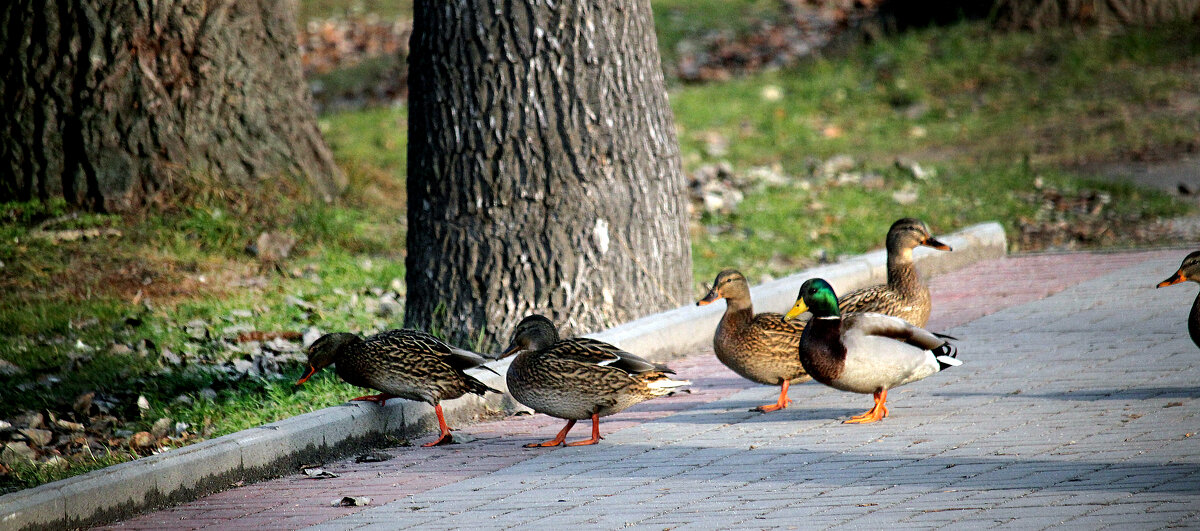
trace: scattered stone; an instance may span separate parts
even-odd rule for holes
[[[11,464],[17,463],[34,461],[37,457],[37,451],[24,442],[9,442],[4,444],[3,449],[0,449],[0,462]]]
[[[180,421],[175,423],[174,428],[174,436],[177,438],[182,437],[187,434],[187,430],[191,427],[188,423]]]
[[[235,309],[230,312],[232,317],[239,318],[253,318],[253,313],[251,310],[243,309]]]
[[[320,338],[323,334],[320,329],[314,327],[310,327],[304,331],[302,338],[302,345],[305,350],[312,345],[316,340]]]
[[[65,469],[69,466],[69,461],[60,456],[54,455],[42,462],[40,465],[46,468]]]
[[[394,316],[400,314],[403,310],[402,304],[397,301],[394,294],[389,292],[379,299],[378,303],[378,307],[376,311],[377,315],[384,317]]]
[[[391,454],[381,451],[374,451],[356,456],[355,463],[374,462],[380,462],[387,461],[393,458]]]
[[[43,447],[49,444],[53,439],[53,433],[49,430],[33,428],[26,428],[18,430],[18,433],[25,437],[25,440],[29,441],[34,447]]]
[[[173,419],[163,417],[157,420],[153,425],[150,431],[152,437],[157,440],[163,438],[170,432],[173,425]]]
[[[194,403],[193,399],[189,396],[185,394],[181,394],[174,398],[173,403],[188,406],[192,405]]]
[[[834,178],[843,173],[851,171],[857,166],[857,161],[848,155],[835,155],[824,162],[819,170],[820,176],[828,178]]]
[[[894,163],[896,167],[919,181],[926,181],[937,176],[937,171],[929,167],[928,169],[923,167],[915,161],[902,157],[896,159]]]
[[[916,202],[919,198],[919,193],[914,187],[907,187],[893,192],[892,196],[893,200],[902,205],[910,205]]]
[[[296,236],[287,232],[262,232],[256,239],[246,245],[244,250],[264,263],[276,263],[288,257],[297,240]]]
[[[122,343],[113,343],[109,348],[109,353],[115,355],[129,355],[135,351],[127,345]]]
[[[13,363],[3,359],[0,359],[0,376],[5,376],[10,377],[23,374],[27,371]]]
[[[211,387],[205,387],[197,393],[203,398],[211,401],[216,399],[218,395]]]
[[[286,295],[284,302],[289,305],[296,306],[306,310],[316,310],[316,306],[297,297],[292,295]]]
[[[13,430],[13,425],[9,422],[5,420],[0,419],[0,434],[8,433]]]
[[[172,366],[179,366],[183,364],[183,359],[178,355],[169,349],[164,347],[161,352],[161,357],[163,361]]]
[[[143,395],[139,395],[136,403],[139,410],[143,415],[149,410],[151,406],[147,398]]]
[[[184,328],[189,337],[195,340],[202,341],[209,339],[210,336],[207,324],[204,320],[194,319],[185,324]]]

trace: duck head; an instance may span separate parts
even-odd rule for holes
[[[305,375],[295,385],[303,384],[318,371],[336,362],[342,355],[344,347],[362,341],[357,335],[349,333],[331,333],[318,338],[309,348],[307,353],[309,369]]]
[[[509,346],[501,353],[498,360],[524,350],[539,350],[551,346],[559,340],[555,325],[546,317],[535,314],[526,317],[515,327]]]
[[[812,311],[814,318],[827,317],[840,317],[837,297],[831,285],[822,278],[814,278],[806,281],[801,287],[797,296],[797,300],[791,310],[784,316],[785,321],[799,316],[806,311]]]
[[[929,229],[923,221],[913,218],[903,218],[893,223],[888,232],[886,243],[888,251],[892,253],[906,251],[910,252],[917,246],[925,246],[944,251],[952,251],[951,247],[931,236]]]
[[[1176,273],[1167,279],[1157,284],[1157,288],[1178,284],[1188,280],[1200,282],[1200,251],[1195,251],[1186,256],[1180,266]]]
[[[740,305],[745,301],[749,301],[750,294],[748,284],[744,276],[738,271],[734,269],[725,269],[716,276],[712,287],[703,299],[697,301],[696,305],[703,306],[722,298],[727,299],[729,306]]]

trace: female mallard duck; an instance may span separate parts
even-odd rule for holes
[[[917,326],[925,326],[931,313],[931,298],[929,289],[922,281],[914,265],[912,255],[915,247],[922,245],[949,252],[952,248],[932,237],[925,223],[914,218],[904,218],[895,222],[889,230],[886,238],[887,260],[887,283],[867,287],[848,293],[841,299],[840,310],[845,313],[873,312],[899,317]]]
[[[731,268],[718,273],[711,290],[696,305],[706,305],[722,298],[726,299],[726,310],[716,330],[713,340],[714,350],[719,361],[742,377],[761,384],[781,386],[778,402],[757,407],[753,411],[769,412],[789,406],[788,391],[790,381],[802,382],[808,380],[808,376],[796,355],[804,323],[798,320],[785,321],[779,313],[754,314],[747,282],[741,273]]]
[[[445,421],[439,401],[457,398],[467,393],[482,395],[487,391],[498,392],[463,371],[473,367],[495,372],[483,365],[488,360],[477,354],[450,346],[432,335],[415,330],[399,329],[382,332],[364,339],[349,333],[333,333],[322,336],[308,348],[309,371],[296,385],[304,384],[316,371],[336,363],[336,372],[345,382],[357,386],[380,390],[381,394],[358,397],[351,400],[376,402],[383,406],[388,399],[399,398],[425,402],[434,406],[441,434],[436,441],[423,445],[427,447],[452,443],[453,439]]]
[[[560,340],[556,328],[550,320],[540,315],[529,315],[518,324],[509,345],[501,357],[520,352],[511,363],[506,378],[510,393],[516,400],[538,412],[569,421],[553,440],[529,444],[525,447],[548,447],[563,444],[566,436],[577,420],[592,418],[592,439],[571,442],[566,446],[595,445],[599,440],[599,417],[611,415],[639,402],[671,393],[674,388],[690,384],[690,382],[672,380],[665,375],[675,373],[664,365],[652,363],[609,344],[593,339],[580,337]]]
[[[799,350],[799,358],[810,375],[819,382],[844,391],[874,395],[875,404],[872,409],[844,422],[851,423],[865,423],[878,421],[889,414],[885,404],[888,390],[926,377],[943,369],[962,364],[956,358],[956,349],[942,338],[896,317],[873,313],[852,314],[843,319],[839,311],[837,298],[831,286],[824,279],[809,279],[801,286],[797,301],[785,318],[791,318],[810,310],[813,314],[802,335]]]
[[[1169,278],[1159,283],[1156,287],[1160,288],[1188,281],[1200,282],[1200,251],[1190,253],[1185,257],[1176,273]],[[1188,328],[1190,337],[1196,345],[1200,347],[1200,294],[1198,294],[1192,306],[1188,321]]]

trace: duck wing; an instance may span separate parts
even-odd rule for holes
[[[781,341],[793,342],[798,345],[800,336],[805,328],[806,321],[801,319],[784,320],[782,314],[767,312],[755,315],[752,319],[751,326],[768,337],[777,338]]]
[[[583,337],[579,337],[562,340],[543,352],[543,354],[573,361],[590,364],[615,368],[630,374],[637,374],[646,372],[655,371],[674,374],[675,373],[664,365],[651,362],[633,354],[622,350],[615,346],[595,339]]]
[[[480,368],[498,375],[495,371],[484,364],[490,360],[479,354],[463,349],[452,346],[431,334],[414,330],[403,329],[384,332],[375,336],[381,341],[393,346],[397,349],[432,356],[437,358],[459,372],[473,368]]]
[[[843,321],[843,331],[854,331],[865,336],[884,337],[899,341],[924,350],[934,350],[945,344],[946,340],[933,333],[911,324],[901,318],[875,313],[859,313],[846,316]]]

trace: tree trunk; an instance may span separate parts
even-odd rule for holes
[[[132,209],[153,201],[167,201],[195,186],[240,187],[260,184],[282,176],[298,177],[303,187],[328,200],[344,186],[344,180],[316,126],[309,93],[301,78],[293,2],[270,0],[8,0],[0,9],[0,96],[7,120],[0,127],[0,201],[63,197],[70,203],[107,211]]]
[[[528,2],[417,0],[411,45],[408,185],[407,326],[441,329],[455,340],[502,342],[518,320],[535,311],[554,319],[565,333],[593,331],[690,302],[691,264],[684,189],[678,147],[661,68],[649,1],[570,0]]]

